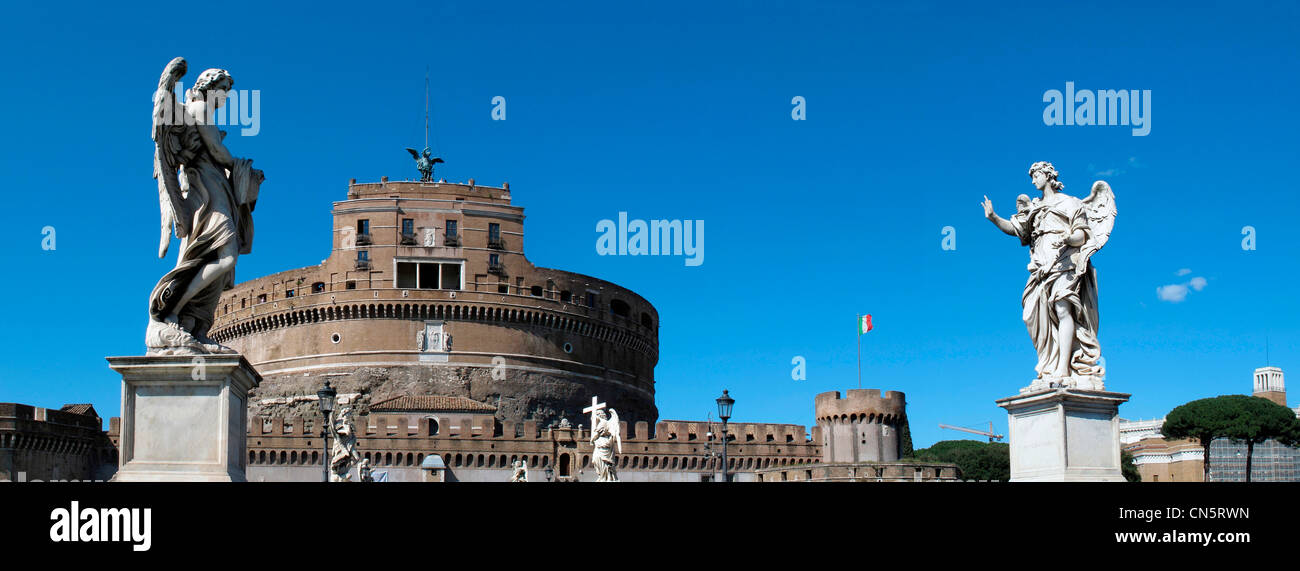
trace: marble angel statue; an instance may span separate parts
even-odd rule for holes
[[[237,256],[251,252],[253,232],[252,214],[264,173],[251,167],[251,159],[235,158],[223,143],[225,133],[216,129],[215,113],[225,102],[234,79],[223,69],[209,69],[201,73],[186,94],[186,103],[178,104],[174,91],[177,82],[187,71],[187,62],[179,56],[168,63],[161,76],[153,100],[154,177],[157,181],[161,216],[161,232],[158,256],[163,259],[169,250],[172,231],[180,241],[177,265],[161,278],[151,293],[149,307],[150,321],[145,335],[148,354],[198,354],[234,352],[208,338],[220,294],[234,284],[234,272]]]
[[[615,448],[621,454],[621,444],[620,423],[617,411],[611,408],[608,418],[603,409],[598,409],[592,412],[592,427],[590,441],[593,445],[593,454],[591,462],[596,471],[596,482],[619,482],[615,468]]]
[[[330,434],[333,440],[330,462],[330,482],[350,481],[350,472],[353,464],[362,460],[356,449],[357,436],[351,414],[351,407],[345,407],[335,415],[332,414],[331,421],[328,426]],[[366,464],[367,472],[370,465]]]
[[[1109,184],[1104,181],[1094,181],[1090,194],[1083,200],[1063,193],[1064,184],[1058,181],[1058,173],[1050,162],[1035,162],[1028,171],[1034,185],[1042,194],[1041,198],[1030,199],[1022,194],[1017,201],[1017,212],[1008,219],[997,216],[987,195],[982,204],[986,217],[1005,233],[1020,238],[1021,244],[1030,246],[1029,277],[1022,296],[1022,316],[1038,354],[1037,377],[1023,392],[1060,387],[1104,391],[1105,372],[1100,364],[1101,353],[1097,335],[1099,328],[1096,270],[1090,259],[1108,242],[1117,212],[1114,195]]]

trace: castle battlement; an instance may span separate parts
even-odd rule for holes
[[[863,416],[874,422],[881,418],[896,419],[905,415],[906,402],[904,393],[899,391],[887,391],[882,397],[880,389],[850,389],[843,398],[838,390],[818,394],[815,398],[815,417],[818,421],[845,420],[856,421]]]

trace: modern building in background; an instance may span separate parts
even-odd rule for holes
[[[1160,434],[1164,419],[1121,422],[1121,445],[1132,454],[1144,481],[1204,481],[1204,449],[1200,443],[1190,439],[1167,440]],[[1251,462],[1251,482],[1289,482],[1300,481],[1300,449],[1282,445],[1272,439],[1255,445]],[[1210,480],[1222,482],[1246,482],[1247,445],[1220,438],[1213,441],[1210,448]],[[1287,406],[1283,370],[1271,366],[1256,369],[1253,376],[1253,396],[1264,398],[1283,406]],[[1300,406],[1293,411],[1300,417]]]

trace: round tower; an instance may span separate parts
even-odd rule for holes
[[[910,437],[907,425],[905,395],[898,391],[887,391],[883,397],[879,389],[853,389],[842,397],[839,390],[818,394],[815,399],[815,418],[823,437],[822,457],[824,463],[891,462],[899,460],[910,445]]]
[[[658,357],[658,313],[648,301],[624,287],[585,275],[535,266],[524,255],[524,208],[512,205],[509,188],[439,182],[384,181],[377,183],[350,183],[345,201],[334,202],[332,247],[329,257],[317,266],[289,270],[238,284],[221,296],[211,337],[243,353],[265,379],[250,400],[250,414],[287,417],[315,415],[314,394],[327,380],[364,415],[370,403],[401,396],[429,395],[467,398],[494,408],[498,421],[535,420],[543,424],[565,418],[576,424],[586,422],[582,409],[597,395],[630,423],[657,421],[653,373]]]

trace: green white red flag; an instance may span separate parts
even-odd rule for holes
[[[858,331],[860,335],[869,331],[873,329],[872,322],[872,318],[870,314],[859,316]]]

